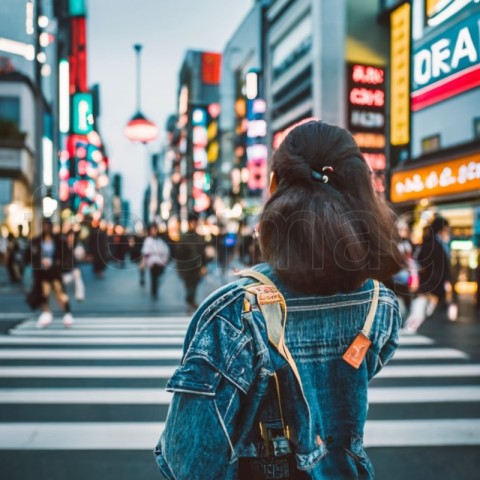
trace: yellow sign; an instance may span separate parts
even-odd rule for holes
[[[440,9],[438,8],[440,3],[445,3],[445,0],[426,0],[426,11],[427,17],[430,17],[434,15]]]
[[[364,148],[367,149],[381,149],[385,148],[385,135],[381,134],[373,133],[356,133],[353,135],[357,144],[360,149]]]
[[[391,184],[391,198],[392,202],[397,203],[426,198],[442,196],[470,192],[476,192],[480,197],[480,153],[476,153],[459,159],[410,170],[397,172],[393,174]]]
[[[391,125],[390,132],[390,141],[392,145],[404,145],[409,143],[410,137],[410,24],[410,3],[405,3],[391,13],[391,85],[390,118]]]

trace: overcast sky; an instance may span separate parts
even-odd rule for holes
[[[132,213],[142,216],[142,199],[148,176],[148,159],[145,145],[131,144],[124,136],[124,127],[135,112],[135,58],[133,43],[143,43],[142,60],[142,110],[146,117],[155,122],[163,134],[165,123],[168,115],[175,112],[178,72],[186,50],[190,48],[201,50],[222,51],[225,45],[253,4],[252,0],[89,0],[87,28],[88,34],[88,84],[100,83],[101,103],[100,129],[110,157],[111,171],[123,173],[124,196],[131,202]],[[147,147],[151,152],[158,150],[159,142],[154,142]]]

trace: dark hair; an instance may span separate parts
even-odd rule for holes
[[[449,227],[449,224],[447,220],[442,217],[438,216],[436,216],[432,222],[430,226],[431,228],[433,233],[436,234],[448,227]]]
[[[369,277],[385,281],[400,269],[403,261],[397,246],[399,239],[392,212],[373,190],[370,170],[352,136],[347,130],[318,121],[311,121],[295,127],[287,136],[273,156],[272,168],[278,187],[266,204],[260,220],[260,243],[262,254],[278,276],[290,289],[307,294],[329,294],[352,291],[357,288]]]

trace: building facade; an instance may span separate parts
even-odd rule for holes
[[[165,152],[166,163],[171,166],[171,172],[163,190],[170,194],[171,216],[186,219],[189,213],[195,213],[200,216],[212,215],[218,181],[219,137],[219,128],[218,124],[220,115],[219,88],[221,73],[221,53],[190,50],[185,55],[179,74],[179,85],[177,101],[178,107],[177,114],[169,120],[167,127],[168,137],[168,145]]]
[[[18,226],[22,225],[24,233],[30,233],[37,229],[42,215],[51,216],[55,214],[56,204],[53,193],[58,186],[55,156],[57,141],[55,129],[56,87],[57,83],[55,43],[57,28],[52,2],[40,2],[7,0],[0,3],[0,110],[0,181],[2,185],[0,204],[0,224],[14,234],[18,234]]]
[[[383,191],[385,187],[386,153],[385,90],[386,81],[385,66],[388,59],[388,27],[378,22],[379,6],[377,0],[367,0],[360,2],[352,0],[341,0],[333,2],[325,0],[276,0],[269,3],[265,11],[264,36],[264,58],[265,98],[268,106],[267,115],[269,138],[268,144],[276,147],[292,125],[308,117],[314,117],[326,122],[349,128],[354,135],[377,179],[376,184],[378,190]]]
[[[390,106],[392,119],[392,159],[395,164],[391,182],[391,199],[398,209],[409,215],[419,237],[424,225],[436,214],[448,219],[452,228],[451,248],[453,269],[459,293],[475,291],[480,240],[480,4],[475,1],[455,1],[415,0],[394,6],[390,13],[399,36],[392,35],[392,79],[399,78],[397,54],[409,61],[410,82],[402,87],[407,91],[398,110]],[[409,125],[400,121],[396,114],[400,111],[409,113]],[[399,46],[399,37],[410,39],[410,48],[403,50]],[[392,101],[398,94],[399,82],[392,82]]]

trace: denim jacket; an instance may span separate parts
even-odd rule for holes
[[[362,327],[368,312],[373,294],[373,283],[370,279],[354,292],[329,296],[306,296],[289,291],[275,276],[268,265],[262,264],[255,268],[271,278],[285,297],[288,313],[285,335],[286,343],[296,363],[302,386],[295,381],[290,367],[269,343],[263,316],[255,304],[249,312],[244,311],[245,286],[253,281],[243,278],[216,291],[199,308],[192,320],[186,336],[181,364],[167,384],[167,390],[174,392],[164,430],[154,453],[163,479],[172,480],[232,480],[237,478],[238,458],[262,456],[258,434],[258,415],[265,415],[265,399],[268,395],[270,380],[275,371],[280,375],[283,407],[297,461],[297,467],[313,479],[373,479],[373,468],[363,448],[363,433],[368,411],[367,385],[393,355],[398,345],[398,332],[401,321],[397,301],[393,293],[382,285],[375,320],[369,336],[372,343],[359,369],[355,369],[343,360],[342,356]]]

